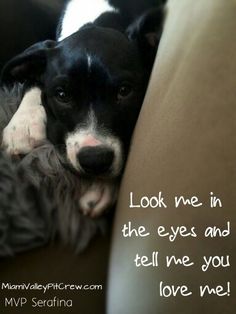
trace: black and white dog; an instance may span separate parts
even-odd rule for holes
[[[27,154],[42,143],[47,138],[56,148],[65,161],[65,167],[80,177],[99,178],[101,182],[96,186],[96,181],[80,200],[80,208],[83,213],[92,217],[98,216],[113,204],[117,188],[117,183],[124,168],[133,131],[144,97],[162,30],[164,1],[145,0],[72,0],[67,3],[59,25],[57,35],[57,41],[46,41],[35,44],[9,62],[2,71],[2,82],[8,84],[16,81],[27,82],[27,87],[22,101],[17,111],[3,132],[3,146],[10,155]]]

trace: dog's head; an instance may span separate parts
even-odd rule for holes
[[[132,132],[142,104],[155,54],[160,37],[162,21],[162,9],[156,9],[146,13],[129,26],[125,33],[109,28],[98,27],[92,24],[88,24],[72,35],[60,42],[48,41],[38,43],[10,61],[3,70],[2,81],[19,80],[32,80],[42,87],[42,98],[47,114],[47,131],[48,139],[65,154],[72,169],[86,175],[114,177],[120,175],[126,159]]]

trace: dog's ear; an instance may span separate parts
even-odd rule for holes
[[[1,74],[1,84],[10,84],[16,81],[22,82],[26,80],[36,80],[43,72],[45,68],[47,60],[47,55],[48,51],[55,47],[55,41],[48,40],[41,42],[37,43],[27,49],[22,53],[18,55],[9,61],[4,67]]]
[[[145,59],[146,64],[150,64],[150,66],[153,64],[161,36],[162,32],[165,12],[165,5],[160,6],[149,10],[139,17],[127,28],[126,32],[130,40],[136,41],[142,54]]]

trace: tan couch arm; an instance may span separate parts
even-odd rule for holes
[[[235,243],[236,193],[236,2],[232,0],[170,0],[166,24],[150,85],[135,133],[132,147],[122,186],[117,210],[110,267],[108,314],[158,314],[187,313],[195,314],[222,313],[233,314],[235,310],[235,299],[236,269],[235,265],[236,249]],[[168,209],[129,209],[129,194],[132,190],[137,201],[144,195],[153,196],[162,190]],[[180,237],[173,242],[156,236],[156,229],[160,224],[166,227],[183,225],[189,228],[195,226],[198,237]],[[159,281],[175,285],[187,285],[193,293],[189,298],[181,296],[166,298],[161,297],[159,293]],[[231,295],[222,297],[212,296],[199,298],[199,286],[207,284],[214,286],[221,284],[225,287],[227,281],[231,281]],[[231,267],[211,268],[204,273],[201,269],[203,255],[222,256],[230,255]],[[122,226],[130,220],[134,226],[144,225],[153,234],[146,238],[124,238],[121,233]],[[159,267],[134,267],[134,260],[136,253],[149,256],[154,251],[158,251],[161,258]],[[188,255],[195,263],[194,267],[173,266],[168,269],[164,266],[163,257],[174,254],[178,256]],[[205,228],[215,225],[224,229],[228,220],[231,224],[231,233],[229,237],[210,239],[203,236]],[[174,208],[173,199],[175,195],[198,196],[204,206],[196,208],[189,206]],[[210,191],[222,200],[223,208],[209,208]]]

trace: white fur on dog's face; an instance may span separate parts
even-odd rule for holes
[[[83,172],[78,160],[77,156],[80,150],[84,147],[102,145],[106,146],[114,151],[114,158],[109,175],[112,176],[117,176],[120,172],[123,165],[123,151],[121,141],[116,137],[106,132],[99,132],[97,124],[97,120],[92,110],[90,110],[86,122],[81,126],[78,125],[74,132],[69,133],[66,138],[66,152],[67,158],[75,170],[79,172]]]

